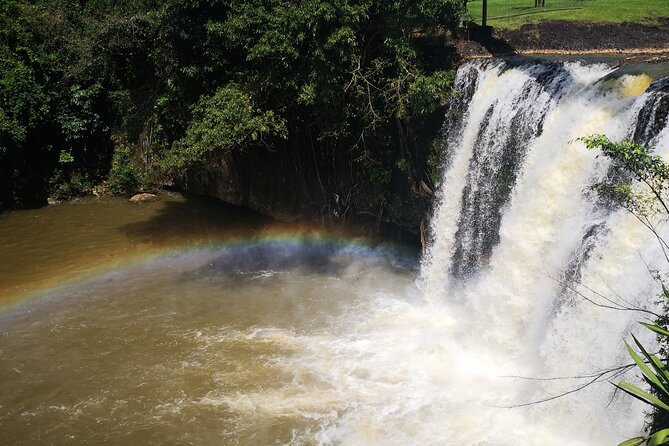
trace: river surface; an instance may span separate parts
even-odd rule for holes
[[[39,209],[0,213],[0,243],[2,247],[0,263],[0,305],[11,299],[50,285],[62,284],[63,280],[77,279],[104,269],[140,259],[151,253],[184,245],[199,245],[219,242],[256,233],[270,222],[257,215],[214,201],[192,196],[188,198],[177,194],[163,196],[162,201],[136,206],[123,199],[105,198],[97,199],[85,198]]]
[[[313,443],[340,416],[365,397],[342,392],[347,380],[367,379],[352,370],[337,370],[336,343],[345,341],[356,321],[386,296],[405,303],[413,286],[416,261],[384,248],[372,248],[359,238],[325,235],[304,227],[286,227],[218,202],[174,194],[156,203],[137,205],[120,199],[78,200],[37,210],[9,212],[0,216],[0,300],[5,308],[0,314],[0,444],[260,444]],[[334,349],[328,355],[318,351],[319,342]]]

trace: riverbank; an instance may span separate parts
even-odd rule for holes
[[[560,20],[548,20],[533,24],[527,24],[515,29],[495,29],[492,38],[478,41],[464,40],[456,42],[456,47],[460,56],[464,59],[510,55],[536,55],[540,54],[553,55],[615,55],[624,60],[628,58],[658,58],[667,59],[669,55],[669,17],[657,18],[658,25],[651,25],[627,22],[621,23],[595,23]]]

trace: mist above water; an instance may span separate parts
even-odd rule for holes
[[[255,242],[189,251],[119,269],[83,283],[52,292],[0,315],[0,406],[1,442],[16,444],[111,441],[141,444],[178,442],[240,444],[289,443],[298,432],[313,440],[312,432],[320,430],[327,419],[334,421],[355,402],[333,392],[341,383],[330,382],[306,364],[289,365],[300,357],[319,353],[310,350],[326,339],[345,343],[358,318],[395,293],[415,295],[413,283],[415,261],[357,245],[306,239]],[[336,352],[331,352],[332,366],[337,366]],[[344,368],[331,373],[346,374]]]

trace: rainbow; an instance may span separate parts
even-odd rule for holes
[[[259,252],[268,250],[285,255],[299,255],[306,250],[361,259],[380,258],[389,260],[408,269],[417,266],[418,259],[416,251],[342,232],[330,232],[299,226],[290,229],[283,227],[267,227],[255,233],[220,237],[203,241],[189,241],[143,250],[139,249],[113,258],[112,260],[89,265],[74,273],[65,272],[40,280],[35,284],[27,284],[26,290],[0,297],[0,311],[6,311],[29,302],[116,272],[129,271],[142,266],[167,260],[180,259],[187,262],[189,257],[210,254],[226,253],[229,258],[252,256]]]

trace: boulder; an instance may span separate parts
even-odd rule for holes
[[[159,200],[158,196],[154,194],[146,193],[142,193],[134,195],[130,199],[130,201],[134,203],[139,203],[154,202]]]

